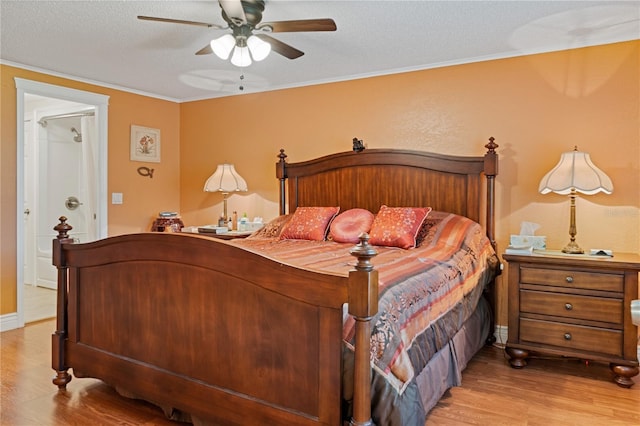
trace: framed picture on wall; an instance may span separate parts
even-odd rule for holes
[[[160,151],[161,145],[160,130],[152,128],[144,127],[135,125],[131,125],[130,156],[130,161],[151,162],[160,162]]]

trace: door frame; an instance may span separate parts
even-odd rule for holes
[[[95,106],[95,113],[98,138],[97,189],[97,230],[97,239],[107,237],[108,225],[107,211],[108,143],[108,104],[109,96],[25,79],[15,77],[15,82],[17,91],[16,102],[17,129],[16,195],[17,218],[16,231],[17,241],[16,248],[17,268],[16,272],[17,298],[17,313],[18,327],[24,327],[24,303],[23,299],[24,277],[24,270],[25,230],[23,217],[25,197],[24,192],[24,174],[25,170],[24,143],[24,118],[25,98],[26,93],[91,105]]]

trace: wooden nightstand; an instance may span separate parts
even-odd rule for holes
[[[584,255],[569,255],[558,252],[546,251],[527,255],[503,255],[509,264],[508,283],[508,339],[506,347],[512,368],[521,368],[526,366],[530,351],[609,363],[616,383],[623,387],[631,387],[635,382],[630,379],[640,372],[637,354],[637,328],[631,321],[631,301],[638,298],[638,273],[640,269],[640,256],[635,254],[615,253],[613,259]]]

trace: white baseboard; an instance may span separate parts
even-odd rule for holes
[[[0,316],[0,332],[6,331],[18,328],[18,315],[16,311],[15,313],[5,314]]]
[[[508,327],[506,326],[496,325],[494,332],[494,336],[496,340],[495,345],[500,347],[504,347],[507,341],[508,335]],[[640,363],[640,340],[639,338],[637,348],[637,358]]]

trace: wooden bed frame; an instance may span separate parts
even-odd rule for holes
[[[71,379],[70,367],[76,377],[98,377],[125,395],[141,398],[161,406],[169,417],[179,418],[181,413],[187,413],[195,424],[253,424],[340,425],[343,419],[341,390],[342,308],[348,301],[350,313],[357,319],[352,425],[371,425],[370,404],[370,320],[377,310],[377,271],[373,268],[375,251],[365,238],[352,250],[358,264],[348,277],[301,269],[243,249],[229,242],[191,234],[148,233],[117,236],[85,244],[73,244],[65,217],[61,219],[53,245],[53,262],[58,268],[57,330],[52,337],[52,367],[57,373],[52,382],[63,390]],[[463,215],[483,223],[494,247],[494,184],[498,166],[497,145],[491,137],[484,157],[459,157],[404,150],[376,149],[336,154],[300,163],[287,163],[282,149],[275,170],[280,183],[280,213],[293,212],[299,206],[340,206],[342,211],[356,206],[376,212],[382,203],[391,206],[426,206]]]

